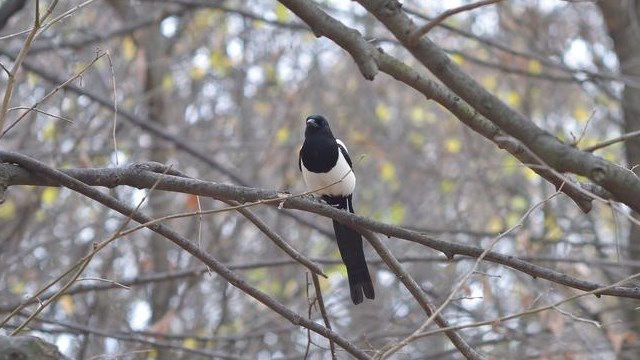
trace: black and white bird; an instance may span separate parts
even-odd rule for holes
[[[306,119],[305,140],[299,155],[299,167],[306,185],[310,190],[321,196],[324,201],[331,205],[354,213],[352,199],[356,181],[352,168],[352,162],[343,142],[335,138],[326,119],[320,115],[311,115]],[[350,288],[351,298],[354,304],[360,304],[363,300],[363,295],[370,299],[375,299],[374,289],[364,256],[362,237],[358,232],[347,226],[333,219],[333,226],[339,250],[347,271]]]

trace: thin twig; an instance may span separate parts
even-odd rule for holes
[[[437,26],[449,17],[462,12],[468,11],[484,6],[490,5],[496,3],[503,1],[501,0],[484,0],[474,3],[468,4],[455,8],[446,10],[446,11],[436,17],[428,23],[416,29],[413,33],[409,35],[409,42],[413,44],[417,43],[421,37],[428,33],[432,29]]]
[[[602,142],[582,149],[582,151],[593,152],[602,148],[621,142],[640,136],[640,130],[627,133],[615,138],[608,140]]]
[[[11,336],[14,336],[18,334],[50,304],[55,301],[63,295],[66,290],[74,284],[76,280],[86,268],[90,262],[93,257],[94,253],[93,253],[81,263],[78,270],[72,275],[71,279],[64,284],[56,294],[49,299],[41,303],[41,305],[23,322],[11,332]],[[7,317],[3,322],[4,323],[11,317]],[[56,282],[62,278],[58,277],[55,281]]]
[[[63,121],[73,124],[74,120],[68,118],[60,115],[53,114],[49,112],[36,108],[29,107],[23,106],[19,106],[17,107],[13,107],[8,109],[8,111],[23,110],[28,110],[37,112]]]
[[[571,146],[578,147],[579,143],[583,140],[586,134],[588,128],[596,113],[596,110],[594,109],[587,120],[585,125],[581,130],[581,131],[580,135],[576,138],[574,138],[574,141]],[[572,134],[574,137],[576,136]]]
[[[356,228],[369,242],[374,248],[380,257],[407,289],[418,303],[429,318],[434,317],[436,323],[442,328],[448,328],[449,324],[447,320],[439,314],[433,315],[433,306],[420,286],[406,270],[402,266],[389,249],[382,242],[377,235],[370,230],[362,228]],[[449,338],[453,345],[468,359],[483,359],[485,358],[474,349],[455,331],[445,331],[445,335]],[[383,359],[386,355],[386,349],[379,350],[374,358],[378,359]]]
[[[115,74],[112,60],[110,56],[109,51],[106,51],[105,54],[108,60],[111,74],[111,78],[113,94],[113,113],[112,136],[113,144],[114,148],[115,162],[116,166],[119,166],[119,162],[117,142],[116,133],[117,123],[118,107],[117,90]]]
[[[328,316],[324,302],[321,290],[319,279],[316,274],[312,273],[311,275],[312,277],[316,298],[321,315],[327,328],[330,329],[332,328]],[[333,360],[337,360],[337,356],[334,342],[329,338],[330,349],[331,355]]]
[[[420,334],[417,336],[424,337],[441,333],[448,330],[457,330],[480,327],[489,325],[494,326],[510,320],[539,313],[548,310],[556,308],[565,303],[590,295],[594,295],[598,296],[609,289],[614,288],[635,279],[640,278],[640,273],[636,273],[612,284],[607,286],[600,287],[596,289],[579,294],[568,297],[553,304],[536,308],[491,320],[482,321],[468,324],[464,324],[448,327],[450,328],[442,328]]]
[[[126,285],[125,285],[113,280],[95,277],[81,277],[83,278],[79,278],[75,281],[99,281],[104,282],[115,285],[116,287],[124,289],[129,290],[132,288]]]
[[[382,354],[380,358],[385,358],[391,355],[410,343],[418,339],[418,335],[424,331],[431,323],[444,309],[452,300],[460,289],[475,272],[479,266],[480,263],[494,247],[498,241],[522,225],[532,212],[553,198],[560,194],[560,192],[556,192],[547,198],[539,202],[530,208],[519,220],[519,221],[503,233],[495,237],[489,245],[476,260],[472,267],[453,288],[447,298],[430,316],[422,325],[409,336],[390,347]]]
[[[602,324],[600,322],[592,320],[579,317],[571,313],[561,309],[557,306],[553,306],[552,309],[564,315],[569,317],[574,320],[591,324],[598,328],[602,328]]]
[[[95,56],[93,60],[83,67],[80,71],[70,78],[62,83],[58,85],[41,99],[37,101],[22,114],[9,126],[0,134],[0,140],[9,131],[28,114],[32,111],[34,111],[37,107],[63,88],[80,77],[90,68],[101,58],[107,54],[99,51],[98,51]],[[0,130],[2,125],[0,122]]]
[[[43,21],[50,15],[57,4],[59,0],[52,0],[41,20],[39,13],[39,1],[36,2],[36,13],[34,21],[34,26],[27,37],[8,75],[8,79],[1,107],[0,108],[0,132],[3,129],[11,100],[16,79],[16,75],[22,64],[37,34],[42,20]]]
[[[125,219],[115,233],[108,239],[99,243],[95,243],[92,251],[77,262],[61,275],[52,281],[46,286],[41,289],[34,295],[30,298],[35,299],[41,294],[70,273],[75,269],[79,268],[72,277],[61,289],[57,291],[48,299],[40,304],[42,305],[11,333],[13,335],[17,334],[33,320],[43,310],[50,304],[56,300],[65,293],[87,267],[89,263],[98,252],[117,239],[121,237],[120,233],[127,225],[131,220],[132,213],[137,211],[146,200],[149,195],[157,186],[161,179],[160,177],[154,184],[148,193],[140,200],[138,204],[128,217]],[[30,301],[26,301],[11,312],[0,324],[0,329],[10,319],[22,310]],[[167,166],[167,171],[171,168]]]

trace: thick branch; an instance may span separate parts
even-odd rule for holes
[[[378,67],[373,56],[374,49],[365,42],[362,41],[362,36],[359,31],[345,26],[339,21],[329,15],[313,4],[307,1],[291,0],[278,0],[285,6],[310,26],[316,36],[325,36],[335,42],[346,51],[348,51],[356,63],[365,79],[373,80],[378,71]]]
[[[355,34],[357,31],[332,18],[317,7],[313,11],[308,9],[316,6],[300,0],[294,12],[298,15],[304,14],[303,18],[311,27],[322,28],[330,27],[332,32],[323,34],[352,54],[356,53],[360,55],[354,58],[361,68],[366,65],[359,63],[366,60],[369,65],[377,64],[380,70],[420,92],[430,99],[434,100],[449,110],[464,123],[500,147],[506,150],[531,169],[570,197],[580,208],[584,212],[590,211],[592,207],[592,200],[578,185],[558,176],[551,171],[540,166],[531,165],[542,165],[528,153],[522,151],[521,147],[513,146],[513,142],[504,142],[506,135],[500,128],[484,117],[457,96],[438,84],[402,62],[374,47],[361,36],[357,38],[351,37],[349,42],[342,41],[336,34],[346,33]],[[375,57],[375,62],[371,62],[365,55]],[[289,2],[283,2],[287,7]]]
[[[126,185],[138,188],[150,188],[158,181],[156,189],[211,197],[220,200],[233,200],[243,203],[269,200],[270,206],[301,210],[336,219],[351,226],[364,228],[385,235],[418,243],[443,253],[450,258],[456,255],[461,255],[477,258],[482,254],[483,248],[439,240],[416,231],[382,223],[337,209],[307,198],[289,197],[277,191],[222,184],[162,174],[147,170],[150,166],[134,165],[129,167],[102,169],[67,169],[59,171],[90,185],[95,186],[113,187]],[[495,252],[489,252],[484,260],[507,266],[536,278],[543,278],[555,283],[586,291],[590,291],[603,287],[602,284],[582,280],[523,260],[516,257]],[[60,186],[56,179],[47,179],[12,164],[1,164],[11,158],[12,153],[0,151],[0,188],[13,185]],[[600,295],[607,295],[640,299],[640,288],[619,286],[601,292]]]
[[[417,27],[406,13],[401,9],[402,5],[396,0],[357,0],[363,6],[388,28],[394,35],[413,55],[419,61],[454,92],[485,117],[509,135],[520,141],[552,168],[559,172],[569,172],[587,177],[613,194],[616,199],[631,207],[636,211],[640,211],[640,180],[630,171],[615,164],[566,144],[536,125],[524,116],[490,93],[466,73],[449,58],[445,52],[427,38],[423,38],[414,45],[409,40],[409,35],[416,31]]]

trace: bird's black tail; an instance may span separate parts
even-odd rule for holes
[[[354,304],[360,304],[363,300],[363,295],[370,299],[375,299],[374,289],[365,259],[363,248],[362,237],[358,232],[347,226],[333,220],[333,225],[336,238],[341,256],[346,267],[350,287],[351,297]],[[344,197],[333,197],[324,195],[323,199],[330,204],[354,213],[352,202],[352,196]]]

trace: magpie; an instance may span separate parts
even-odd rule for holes
[[[334,137],[327,120],[322,115],[312,115],[306,118],[305,140],[299,154],[299,167],[306,185],[311,191],[317,190],[316,193],[327,203],[338,208],[354,213],[352,197],[356,182],[355,176],[352,169],[352,162],[344,143]],[[374,289],[365,259],[362,238],[358,232],[345,225],[333,220],[334,231],[338,246],[343,262],[346,266],[352,302],[357,305],[363,301],[363,295],[370,299],[375,299]]]

